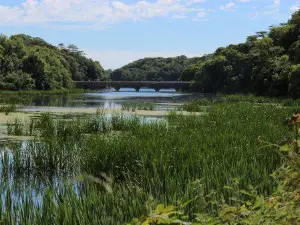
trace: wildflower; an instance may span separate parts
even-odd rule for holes
[[[271,196],[269,199],[269,201],[267,201],[266,205],[270,206],[271,207],[276,199],[276,198]]]
[[[300,123],[300,113],[296,113],[295,115],[294,113],[290,120],[291,122],[296,123]]]
[[[271,202],[273,202],[277,199],[274,197],[270,197],[269,200]]]
[[[286,119],[285,123],[288,125],[293,125],[297,123],[300,123],[300,113],[295,113],[297,114],[293,114],[291,118],[287,119]]]
[[[262,137],[263,136],[259,136],[257,139],[258,143],[261,144],[263,142]]]
[[[296,113],[298,114],[294,114],[293,117],[296,123],[300,123],[300,113]]]

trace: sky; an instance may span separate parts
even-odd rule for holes
[[[168,57],[182,55],[190,57],[199,56],[214,52],[218,47],[243,42],[249,35],[253,35],[257,31],[268,30],[270,25],[277,25],[288,20],[293,12],[300,8],[300,0],[160,0],[0,0],[0,32],[8,36],[21,33],[41,38],[54,45],[61,43],[77,45],[81,50],[85,51],[87,56],[100,62],[105,69],[115,69],[135,60],[146,57]]]

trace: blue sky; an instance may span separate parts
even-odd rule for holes
[[[61,43],[74,44],[86,52],[89,57],[99,61],[105,69],[110,68],[114,69],[139,58],[160,56],[165,57],[180,55],[191,57],[213,52],[217,47],[242,42],[249,36],[260,30],[267,30],[270,25],[275,25],[288,20],[291,13],[300,8],[300,0],[161,0],[0,0],[0,33],[8,35],[23,33],[41,38],[55,45]]]

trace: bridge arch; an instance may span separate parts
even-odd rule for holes
[[[154,91],[159,91],[162,89],[174,89],[177,91],[181,91],[179,90],[185,91],[189,90],[192,84],[192,82],[180,81],[162,81],[164,82],[158,81],[77,81],[76,83],[75,81],[76,88],[87,89],[103,89],[108,87],[112,87],[116,89],[116,91],[119,91],[121,87],[122,88],[133,88],[137,91],[140,91],[141,88],[150,88],[156,90]]]

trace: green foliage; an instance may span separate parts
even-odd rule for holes
[[[76,46],[70,44],[67,48],[57,47],[53,46],[39,38],[35,38],[22,34],[18,35],[14,35],[8,38],[3,35],[0,38],[0,88],[3,90],[30,90],[34,89],[43,90],[68,89],[72,88],[73,84],[72,80],[100,80],[107,79],[103,69],[99,63],[85,57],[82,51],[78,50]]]
[[[297,89],[297,65],[299,62],[300,45],[298,40],[300,24],[300,11],[296,11],[292,16],[288,23],[275,27],[271,27],[270,32],[259,31],[256,35],[248,37],[246,42],[236,45],[230,45],[227,47],[217,49],[214,54],[202,61],[192,65],[187,66],[181,73],[181,80],[195,80],[193,87],[195,91],[218,93],[216,92],[235,93],[240,92],[257,94],[261,95],[278,96],[288,96],[299,97],[300,95]]]
[[[289,79],[292,81],[289,88],[289,92],[294,96],[296,97],[300,96],[300,68],[300,64],[297,64],[292,66],[292,70],[291,70]]]
[[[15,105],[11,104],[13,105],[0,105],[0,112],[4,112],[7,116],[10,112],[15,112],[17,110],[16,105]]]
[[[155,104],[150,102],[145,103],[139,102],[125,102],[123,103],[122,104],[122,110],[132,111],[139,110],[154,110],[155,108]]]
[[[203,60],[206,57],[190,58],[190,59],[185,56],[180,56],[172,58],[147,58],[138,60],[112,72],[110,76],[112,80],[116,80],[118,81],[123,80],[136,81],[134,80],[163,81],[175,81],[179,80],[180,75],[184,68],[189,65]]]
[[[245,190],[239,188],[239,179],[233,179],[230,185],[224,186],[224,190],[228,190],[232,193],[231,202],[229,203],[216,202],[218,210],[215,215],[209,214],[201,211],[192,215],[186,213],[186,209],[190,202],[199,200],[202,198],[210,198],[209,195],[203,196],[202,194],[195,197],[187,203],[179,204],[175,206],[170,205],[166,207],[162,205],[158,205],[154,214],[136,219],[132,220],[131,225],[157,224],[176,225],[190,224],[199,225],[204,225],[208,224],[212,225],[231,224],[249,225],[266,224],[279,224],[292,225],[300,223],[300,216],[299,212],[300,208],[300,144],[298,137],[300,125],[300,114],[295,114],[292,118],[288,120],[290,126],[294,129],[296,139],[287,140],[280,145],[277,145],[266,142],[260,137],[257,139],[263,148],[269,148],[269,146],[274,146],[277,152],[281,155],[284,160],[283,165],[277,169],[272,173],[272,177],[276,180],[277,186],[272,194],[267,197],[258,193],[251,185]],[[242,196],[248,196],[247,200],[243,200]],[[171,220],[169,215],[172,215]]]
[[[127,117],[123,115],[106,116],[99,109],[97,115],[85,117],[63,117],[56,115],[44,114],[29,121],[14,120],[8,123],[8,132],[12,135],[31,135],[35,137],[17,145],[2,148],[1,199],[0,220],[9,225],[18,223],[23,224],[74,224],[134,224],[236,224],[268,224],[274,221],[281,225],[284,219],[297,221],[298,202],[286,201],[298,196],[294,186],[299,179],[291,169],[297,169],[286,163],[291,159],[296,160],[294,153],[289,158],[290,150],[296,144],[289,138],[295,136],[293,122],[288,122],[292,128],[286,126],[283,122],[293,109],[273,104],[274,99],[258,98],[251,96],[228,96],[226,100],[224,96],[218,96],[219,100],[199,100],[196,104],[206,108],[206,113],[200,116],[185,116],[172,113],[165,120],[148,123],[137,117]],[[36,191],[31,185],[38,183],[38,175],[47,180],[54,176],[54,184],[59,182],[56,175],[66,174],[71,184],[62,183],[59,187],[48,185],[46,189],[42,184]],[[288,190],[277,185],[281,175],[287,185],[292,185]],[[5,186],[5,179],[14,177],[12,186]],[[39,204],[35,202],[36,197],[29,194],[38,192]],[[278,151],[280,145],[268,144],[283,142],[282,151]],[[18,178],[29,176],[29,183]],[[276,170],[280,175],[269,176]],[[23,186],[19,191],[18,185]]]
[[[25,57],[23,61],[23,65],[24,71],[32,75],[32,76],[35,81],[35,87],[40,90],[50,90],[64,88],[69,88],[72,86],[71,75],[67,69],[63,65],[60,58],[59,58],[50,50],[46,48],[39,47],[35,49],[35,46],[30,53]]]

